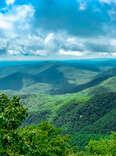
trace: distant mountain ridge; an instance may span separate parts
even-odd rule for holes
[[[75,87],[76,84],[79,84],[85,82],[83,81],[87,82],[93,78],[97,73],[99,70],[95,65],[94,67],[88,64],[83,65],[82,63],[78,63],[72,62],[74,63],[62,62],[40,62],[36,64],[23,65],[19,66],[4,67],[6,68],[1,69],[0,76],[0,90],[9,90],[7,89],[13,90],[17,90],[17,91],[25,88],[25,92],[27,87],[33,88],[33,84],[34,85],[38,86],[38,90],[40,90],[39,85],[50,85],[50,88],[48,92],[46,93],[55,94],[59,94],[64,92],[63,90],[71,89]],[[41,89],[42,91],[42,86]]]
[[[5,91],[9,93],[11,92],[15,92],[19,91],[23,93],[27,93],[28,94],[30,92],[46,94],[59,94],[70,93],[79,92],[84,90],[98,85],[104,81],[114,76],[116,76],[116,61],[112,61],[110,60],[108,64],[108,60],[99,62],[100,61],[89,61],[79,60],[77,61],[42,61],[30,64],[26,64],[16,65],[5,67],[0,69],[0,88],[1,92]]]

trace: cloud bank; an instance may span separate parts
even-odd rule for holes
[[[112,57],[116,57],[116,2],[115,0],[95,0],[93,3],[93,0],[37,0],[21,0],[23,1],[15,0],[7,0],[5,1],[1,0],[0,3],[0,57],[25,57],[44,59],[55,59],[55,58],[59,59],[92,58],[102,57],[105,58]]]

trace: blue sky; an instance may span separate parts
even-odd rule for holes
[[[0,58],[3,59],[26,59],[24,58],[33,59],[63,59],[98,58],[110,58],[108,57],[116,58],[116,0],[5,0],[0,0]]]

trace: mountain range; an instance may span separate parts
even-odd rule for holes
[[[70,93],[79,92],[91,87],[98,85],[106,80],[110,79],[112,77],[116,76],[116,63],[114,60],[100,61],[87,61],[81,60],[83,61],[42,61],[31,64],[16,65],[1,68],[0,71],[0,88],[1,92],[5,92],[14,94],[24,94],[24,93],[28,94],[32,92],[35,94],[41,93],[42,94],[59,94]]]
[[[67,61],[42,61],[30,64],[21,64],[10,66],[0,68],[0,92],[8,94],[10,96],[15,95],[19,95],[21,98],[21,102],[29,111],[29,116],[24,122],[22,126],[41,123],[39,122],[48,120],[51,123],[55,124],[56,127],[63,129],[63,134],[68,134],[72,135],[71,145],[78,145],[80,148],[84,146],[89,142],[87,141],[93,138],[98,139],[102,136],[103,137],[107,137],[111,131],[116,131],[116,82],[116,60],[89,60]],[[84,140],[83,135],[86,139]]]

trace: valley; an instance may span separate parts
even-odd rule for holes
[[[83,62],[79,61],[63,61],[59,62],[49,61],[36,62],[35,64],[28,64],[4,67],[0,69],[0,93],[4,93],[10,95],[8,96],[16,95],[20,96],[21,102],[24,106],[29,111],[29,115],[27,119],[23,122],[22,127],[29,125],[37,125],[43,121],[47,121],[53,124],[58,128],[63,128],[63,134],[69,134],[72,136],[71,145],[77,145],[80,149],[85,150],[84,147],[88,143],[90,139],[97,139],[97,140],[101,137],[107,138],[112,131],[116,131],[116,84],[115,86],[116,78],[116,62],[113,60],[108,60],[106,61],[87,61]],[[85,139],[82,137],[85,136]]]

